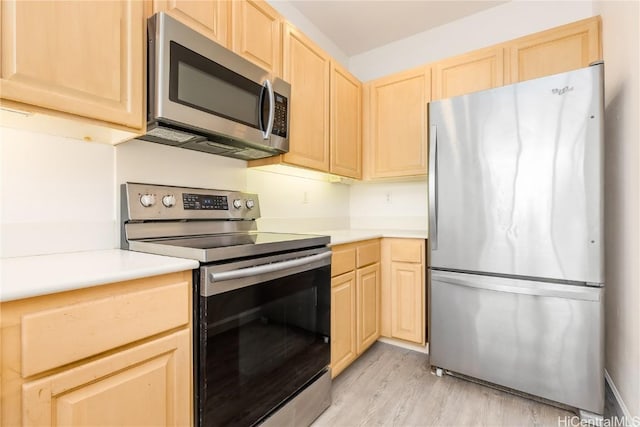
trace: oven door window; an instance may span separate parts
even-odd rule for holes
[[[170,44],[170,65],[169,100],[178,103],[261,130],[268,112],[264,87],[173,41]]]
[[[330,361],[330,267],[327,266],[209,297],[201,297],[200,380],[200,421],[203,426],[232,425],[251,425],[259,421],[327,367]]]

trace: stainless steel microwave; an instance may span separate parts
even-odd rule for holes
[[[288,151],[289,116],[291,87],[288,83],[278,78],[166,14],[161,12],[151,17],[148,22],[147,105],[147,133],[137,139],[248,160],[272,156]]]

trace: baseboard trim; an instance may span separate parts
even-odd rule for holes
[[[617,402],[618,406],[622,412],[621,416],[622,415],[625,421],[625,425],[631,427],[633,418],[632,418],[630,413],[620,394],[613,381],[607,370],[605,368],[605,377],[606,381],[609,385]]]
[[[395,339],[383,337],[379,337],[378,340],[383,343],[388,344],[407,349],[423,353],[428,355],[428,344],[425,346],[410,343]]]

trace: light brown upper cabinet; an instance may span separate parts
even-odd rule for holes
[[[420,67],[376,80],[368,83],[364,102],[367,113],[365,113],[365,178],[371,179],[427,175],[427,152],[428,148],[427,133],[427,104],[431,98],[431,70],[427,67]]]
[[[437,100],[501,86],[504,84],[504,49],[500,46],[475,51],[443,60],[432,65],[433,74],[432,87],[432,99]]]
[[[254,63],[278,76],[280,75],[281,55],[281,17],[275,10],[264,1],[257,0],[232,1],[232,50]]]
[[[108,1],[27,1],[5,0],[0,4],[2,19],[1,34],[1,61],[0,92],[2,99],[55,112],[106,122],[138,130],[143,127],[144,82],[144,3],[136,0]]]
[[[224,0],[154,0],[153,4],[154,12],[164,11],[194,29],[205,35],[220,44],[226,47],[230,47],[230,36],[231,2]]]
[[[248,166],[260,166],[284,163],[356,179],[362,178],[362,83],[292,25],[285,23],[283,27],[283,78],[291,84],[292,90],[290,107],[289,152],[283,155],[258,160],[250,161]]]
[[[323,171],[329,171],[329,139],[330,57],[307,37],[291,25],[285,23],[283,38],[283,78],[291,84],[292,91],[291,96],[290,125],[289,134],[290,148],[288,153],[284,154],[284,162],[295,165]]]
[[[362,85],[360,81],[333,60],[331,66],[331,78],[330,82],[331,94],[330,145],[330,172],[342,176],[358,179],[362,178]]]
[[[601,21],[600,16],[594,17],[527,36],[506,43],[510,60],[510,82],[513,83],[572,70],[588,66],[592,62],[602,59],[601,30]]]

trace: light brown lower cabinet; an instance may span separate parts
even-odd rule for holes
[[[357,291],[357,353],[360,355],[377,340],[380,335],[380,264],[376,263],[366,267],[358,269],[356,273]]]
[[[383,272],[382,291],[381,336],[402,340],[414,343],[424,345],[426,338],[426,300],[425,277],[425,239],[385,238],[382,242],[382,268]]]
[[[191,271],[186,271],[73,291],[1,303],[2,410],[0,424],[29,426],[144,425],[182,426],[192,424]]]
[[[331,359],[332,375],[334,377],[348,366],[357,358],[356,337],[356,283],[355,272],[353,271],[331,279]]]
[[[331,315],[331,362],[332,378],[336,377],[380,337],[380,239],[375,239],[356,243],[334,246],[332,250]]]

